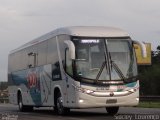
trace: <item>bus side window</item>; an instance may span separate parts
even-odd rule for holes
[[[67,47],[65,50],[65,70],[69,75],[73,76],[72,62],[72,61],[69,57],[69,49]]]
[[[58,61],[53,64],[52,65],[52,80],[55,80],[53,81],[58,80],[62,80],[61,75],[60,68],[59,61]]]

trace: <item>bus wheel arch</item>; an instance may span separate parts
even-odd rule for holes
[[[56,103],[58,95],[59,92],[60,94],[60,90],[57,86],[54,90],[54,106],[56,107],[57,106]]]
[[[20,90],[18,90],[17,93],[17,102],[19,109],[20,112],[23,112],[24,111],[24,107],[22,98],[22,94]]]
[[[65,114],[69,113],[70,109],[63,106],[62,94],[59,88],[57,86],[54,91],[54,110],[57,114],[62,115],[67,115]]]
[[[18,90],[17,93],[17,101],[19,109],[20,112],[31,111],[33,110],[33,106],[27,106],[23,104],[23,100],[22,96],[23,98],[21,90]]]
[[[21,95],[21,91],[19,89],[17,92],[17,103],[18,105],[19,101]]]

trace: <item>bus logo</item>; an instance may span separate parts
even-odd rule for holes
[[[38,85],[38,76],[36,72],[28,72],[27,79],[29,89],[30,88],[35,88],[35,87],[39,88]]]

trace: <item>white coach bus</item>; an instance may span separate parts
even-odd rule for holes
[[[137,41],[133,41],[128,34],[128,33],[120,29],[109,27],[68,27],[55,30],[28,43],[10,52],[9,56],[8,65],[9,100],[11,103],[19,105],[19,110],[22,111],[31,110],[35,107],[42,107],[53,106],[55,111],[59,114],[63,115],[71,110],[69,109],[105,107],[109,114],[116,114],[120,106],[136,106],[139,102],[139,82],[137,79],[137,66],[135,53],[133,45],[135,43],[140,45],[144,58],[146,55],[146,48],[144,44]]]

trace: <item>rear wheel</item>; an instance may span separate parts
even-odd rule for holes
[[[114,115],[118,113],[119,107],[106,107],[106,109],[109,115]]]
[[[18,96],[18,102],[19,110],[20,112],[31,111],[33,110],[33,106],[27,106],[23,105],[22,95],[20,93]]]
[[[70,109],[63,106],[63,102],[62,97],[60,93],[58,93],[56,101],[56,105],[55,110],[59,115],[65,115],[69,113],[70,111]]]
[[[22,101],[22,96],[21,93],[18,97],[18,102],[19,110],[20,112],[24,111],[24,107]]]

